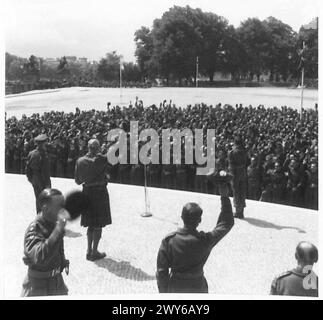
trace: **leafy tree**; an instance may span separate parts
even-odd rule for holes
[[[32,81],[39,80],[40,72],[40,67],[39,62],[36,56],[32,55],[29,58],[28,62],[24,63],[23,68],[23,75],[24,79],[29,80],[34,80]]]
[[[237,31],[241,42],[248,57],[248,60],[246,61],[246,65],[249,71],[250,76],[251,80],[255,74],[259,82],[261,74],[266,71],[267,63],[270,55],[271,39],[270,29],[267,24],[261,21],[257,18],[250,18],[243,22],[242,22]]]
[[[276,80],[278,80],[278,74],[282,75],[285,82],[292,68],[293,62],[293,54],[296,42],[296,34],[290,26],[273,17],[268,17],[264,22],[267,26],[270,33],[271,39],[268,56],[266,61],[266,65],[270,72],[271,76],[271,80],[273,80],[275,75]]]
[[[181,81],[185,79],[189,81],[195,74],[195,66],[196,58],[201,52],[201,47],[202,37],[200,28],[199,28],[197,16],[201,15],[201,9],[192,9],[188,6],[184,7],[175,6],[163,14],[162,19],[156,19],[153,24],[152,34],[153,40],[153,57],[152,59],[158,67],[158,73],[166,79],[172,78]]]
[[[69,65],[65,56],[64,56],[60,58],[59,65],[57,67],[57,72],[58,76],[62,79],[66,79],[65,78],[70,76],[71,73],[70,72]]]
[[[97,73],[98,77],[104,80],[110,81],[117,80],[119,79],[120,61],[121,56],[117,55],[116,51],[112,51],[114,52],[107,53],[105,58],[101,59],[98,65]]]
[[[305,73],[305,77],[312,78],[318,78],[318,28],[312,28],[306,29],[308,28],[301,27],[299,31],[298,38],[296,44],[296,50],[299,54],[303,46],[303,42],[305,42],[306,48],[303,54],[304,58]],[[300,62],[297,66],[299,67]],[[300,60],[300,56],[298,60]]]
[[[140,71],[144,79],[148,77],[153,77],[157,75],[157,69],[154,63],[153,58],[153,40],[151,32],[149,28],[145,27],[141,27],[140,29],[135,32],[135,38],[134,36],[136,47],[135,55],[137,58],[137,60]]]
[[[138,65],[131,62],[129,63],[124,63],[123,66],[122,76],[125,81],[134,82],[139,82],[141,79],[141,73],[140,69]]]
[[[241,76],[242,76],[248,72],[247,64],[248,60],[248,57],[243,45],[240,41],[239,36],[235,28],[230,25],[226,30],[226,34],[223,43],[224,52],[225,52],[223,59],[223,71],[231,73],[233,79],[239,80]]]
[[[201,37],[204,41],[201,41],[201,60],[201,69],[207,75],[212,83],[215,71],[222,71],[226,68],[224,67],[226,50],[229,50],[229,44],[226,40],[228,33],[228,21],[224,18],[217,15],[213,13],[203,13],[197,23],[201,24],[200,29]]]

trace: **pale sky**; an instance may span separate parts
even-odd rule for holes
[[[115,50],[124,57],[125,61],[135,61],[134,53],[135,49],[134,38],[134,32],[142,26],[151,27],[154,19],[161,17],[164,12],[174,5],[184,6],[189,5],[193,8],[200,8],[204,11],[210,11],[228,19],[229,23],[237,27],[243,21],[250,17],[256,17],[264,19],[271,15],[288,24],[297,32],[302,24],[308,23],[315,17],[319,15],[318,0],[169,0],[163,1],[149,0],[55,0],[6,0],[4,15],[5,43],[5,51],[24,57],[28,57],[32,54],[43,57],[60,57],[64,55],[74,55],[78,57],[86,57],[92,60],[98,60],[108,52]]]

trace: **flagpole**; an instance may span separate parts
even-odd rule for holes
[[[144,165],[144,187],[145,203],[145,212],[140,215],[143,217],[151,217],[152,215],[152,213],[150,211],[150,205],[148,203],[148,195],[147,184],[147,180],[146,165]]]
[[[198,70],[199,64],[198,55],[196,58],[196,89],[198,86]]]
[[[119,73],[120,71],[120,77],[119,75],[120,79],[120,104],[122,101],[122,62],[120,58],[120,68]]]
[[[303,54],[304,56],[305,45],[305,41],[303,41],[303,45],[302,58],[301,56],[302,62],[302,67],[301,84],[301,103],[300,118],[302,121],[303,113],[303,106],[304,90],[304,76],[305,72],[304,67],[305,66],[304,59]]]

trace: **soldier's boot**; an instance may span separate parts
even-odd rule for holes
[[[244,219],[244,215],[243,211],[244,213],[244,208],[242,207],[243,208],[239,207],[236,207],[236,211],[234,215],[234,218],[243,219]]]
[[[240,211],[240,219],[244,219],[244,208],[242,207]]]

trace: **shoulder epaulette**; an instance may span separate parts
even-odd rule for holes
[[[290,276],[292,273],[292,271],[287,271],[285,272],[284,272],[278,276],[277,277],[276,279],[280,279],[286,277],[286,276]]]
[[[163,239],[168,240],[176,235],[177,233],[178,232],[174,231],[172,232],[167,235],[165,235],[167,236]]]

